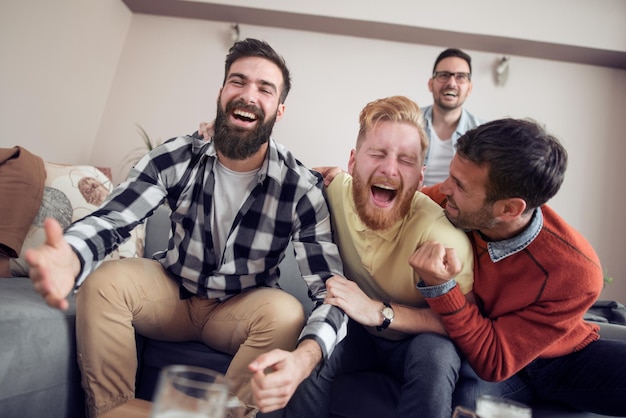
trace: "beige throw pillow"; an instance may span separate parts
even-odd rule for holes
[[[113,188],[110,178],[97,168],[89,165],[67,165],[45,162],[46,176],[45,187],[41,206],[25,239],[19,258],[10,260],[12,276],[28,276],[28,267],[24,260],[24,254],[27,249],[37,247],[43,244],[45,240],[45,234],[43,228],[43,222],[46,217],[54,217],[64,228],[74,221],[91,213],[97,209],[111,192]],[[131,233],[131,237],[106,258],[108,259],[143,257],[145,236],[144,224],[135,228]]]

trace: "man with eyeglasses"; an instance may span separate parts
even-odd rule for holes
[[[461,50],[454,48],[449,48],[440,53],[435,62],[432,76],[428,82],[429,91],[433,94],[433,105],[423,108],[425,128],[430,140],[426,162],[424,185],[428,186],[443,182],[448,176],[450,162],[454,154],[456,140],[467,131],[485,122],[463,108],[463,104],[472,91],[471,71],[471,57]]]

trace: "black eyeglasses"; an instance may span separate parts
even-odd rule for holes
[[[454,73],[446,71],[437,71],[433,73],[433,78],[440,82],[446,82],[453,76],[457,83],[461,84],[466,83],[471,80],[471,73],[459,72]]]

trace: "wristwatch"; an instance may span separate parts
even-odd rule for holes
[[[383,307],[380,311],[383,317],[383,321],[381,325],[376,327],[376,331],[381,331],[387,328],[391,323],[394,318],[395,313],[393,309],[389,303],[385,302],[383,302]]]

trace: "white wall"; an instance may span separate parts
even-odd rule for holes
[[[10,57],[25,59],[32,65],[39,63],[27,53],[36,38],[49,37],[53,46],[44,61],[52,60],[59,52],[98,63],[88,69],[95,92],[85,101],[84,68],[39,69],[39,90],[27,87],[32,80],[15,69],[11,75],[19,90],[0,78],[0,87],[10,93],[1,99],[0,146],[24,145],[48,159],[83,162],[112,167],[117,182],[126,174],[125,159],[141,142],[135,124],[140,123],[152,137],[163,139],[194,131],[200,121],[213,119],[218,90],[222,82],[224,57],[229,46],[227,23],[143,15],[129,16],[113,7],[114,13],[101,5],[59,16],[56,25],[30,27],[34,34],[15,36],[17,50]],[[626,235],[626,222],[618,209],[625,206],[624,188],[619,171],[626,146],[620,138],[622,113],[626,106],[626,71],[512,56],[508,85],[496,88],[490,71],[497,55],[468,50],[474,61],[474,92],[466,104],[471,111],[489,120],[505,116],[535,117],[561,138],[570,153],[570,165],[564,186],[552,205],[590,240],[597,250],[607,273],[615,278],[602,297],[626,302],[626,266],[622,254],[622,237]],[[293,89],[287,100],[286,116],[276,126],[275,137],[290,148],[306,165],[345,165],[356,136],[358,111],[371,99],[404,93],[424,106],[432,101],[426,85],[435,58],[442,48],[257,26],[241,25],[242,36],[266,39],[285,57],[292,71]],[[75,25],[77,15],[97,26],[102,14],[108,22],[108,30],[100,30],[96,40],[107,39],[106,47],[94,48],[93,34],[83,35],[84,30],[76,28],[73,48],[66,47],[65,27]],[[28,17],[24,13],[12,25],[14,29],[23,28]],[[14,105],[25,90],[30,96],[23,107]],[[45,142],[33,135],[22,135],[29,130],[45,137]],[[102,67],[116,74],[104,76]],[[22,11],[17,5],[10,12]]]
[[[86,162],[90,160],[96,134],[118,63],[119,56],[132,15],[124,4],[118,1],[57,0],[53,1],[22,0],[0,2],[0,127],[0,148],[21,145],[51,161],[73,163]]]

